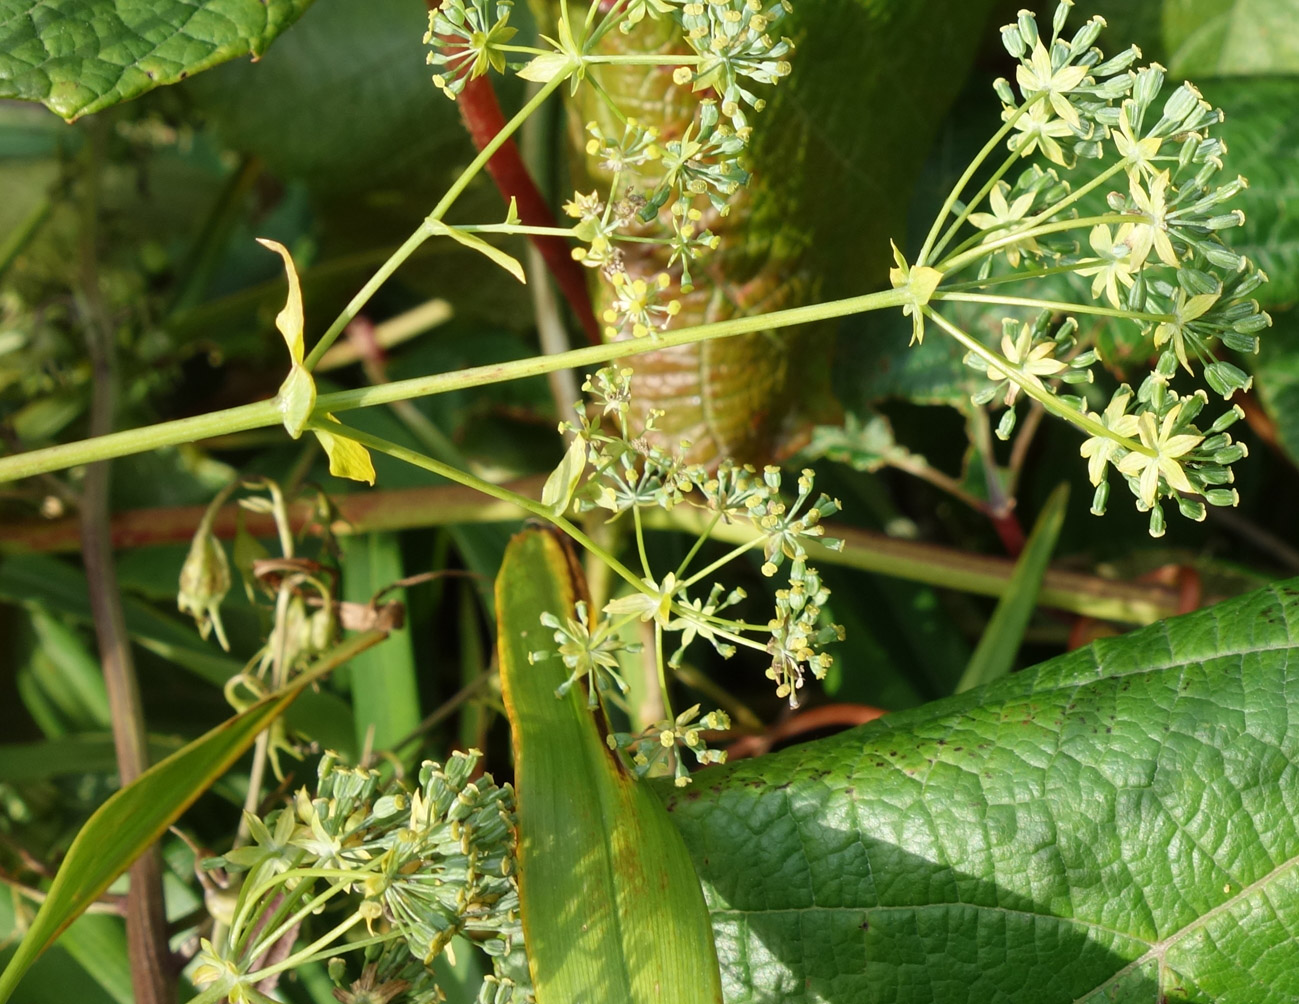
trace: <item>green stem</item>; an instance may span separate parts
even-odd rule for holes
[[[924,313],[969,351],[977,356],[1016,385],[1029,397],[1038,402],[1048,411],[1092,435],[1112,440],[1129,450],[1151,457],[1157,456],[1156,452],[1133,440],[1116,434],[1106,426],[1064,403],[1039,382],[1023,374],[1000,355],[992,351],[930,308],[924,307]]]
[[[930,253],[943,225],[963,190],[986,159],[996,147],[1008,134],[1020,117],[1026,112],[1033,102],[1024,103],[993,135],[981,149],[956,182],[936,216],[915,263],[918,267],[927,264]]]
[[[1028,269],[982,279],[977,279],[943,284],[942,290],[946,292],[968,291],[984,289],[994,286],[1026,281],[1058,274],[1073,273],[1096,263],[1092,261],[1082,261],[1069,264],[1044,268]]]
[[[722,514],[719,510],[714,515],[707,527],[697,538],[681,562],[675,573],[676,579],[681,579],[689,565],[710,535],[713,528],[721,518]]]
[[[775,329],[903,305],[908,300],[908,291],[891,289],[860,296],[774,312],[756,317],[737,317],[634,340],[588,346],[561,353],[484,366],[318,396],[315,413],[337,412],[549,373],[561,369],[593,366],[671,347],[754,332]],[[92,462],[198,441],[206,438],[276,425],[283,419],[277,402],[273,399],[198,416],[0,458],[0,483]]]
[[[984,257],[1002,248],[1016,244],[1028,239],[1049,234],[1084,228],[1089,228],[1102,224],[1120,224],[1133,222],[1134,218],[1129,214],[1110,213],[1104,215],[1057,221],[1028,229],[1015,232],[993,240],[981,243],[968,250],[958,252],[935,267],[946,275],[953,274]]]
[[[636,589],[647,595],[658,594],[615,557],[567,519],[554,513],[539,502],[406,448],[340,423],[322,419],[311,419],[310,426],[353,440],[368,448],[428,471],[502,501],[511,503],[533,516],[551,523],[610,567]]]
[[[1103,316],[1160,323],[1175,321],[1172,315],[1160,314],[1055,300],[938,290],[930,296],[931,301],[953,301],[1031,307],[1069,313]]]
[[[685,588],[692,585],[709,574],[750,550],[763,541],[761,536],[755,536],[753,539],[734,548],[729,552],[707,566],[680,584],[680,588]]]
[[[935,256],[940,255],[960,229],[976,206],[991,192],[998,181],[1002,179],[1011,166],[1021,159],[1021,151],[1028,141],[1024,140],[1016,147],[972,198],[966,204],[949,226],[932,251]]]
[[[473,178],[482,170],[497,151],[523,123],[570,75],[571,71],[559,73],[522,106],[519,110],[480,152],[450,187],[420,226],[380,268],[353,298],[313,348],[304,362],[309,371],[382,285],[421,244],[436,232],[435,224],[439,223]]]

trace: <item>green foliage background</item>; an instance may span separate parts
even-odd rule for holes
[[[1240,510],[1200,526],[1182,523],[1157,545],[1130,511],[1092,520],[1074,434],[1045,424],[1017,465],[987,449],[987,416],[968,405],[975,377],[945,339],[908,350],[909,321],[876,315],[844,324],[835,351],[835,390],[849,423],[818,465],[821,484],[845,500],[845,523],[936,543],[964,557],[999,553],[1000,542],[983,512],[1010,494],[1027,526],[1060,481],[1073,483],[1073,500],[1056,548],[1057,563],[1127,581],[1172,566],[1204,603],[1263,591],[1079,651],[951,698],[993,609],[984,598],[844,568],[830,569],[836,618],[849,628],[824,700],[900,711],[869,727],[702,774],[692,789],[662,793],[704,883],[728,1001],[1156,1000],[1279,1002],[1299,999],[1293,936],[1296,778],[1292,623],[1299,556],[1291,501],[1299,494],[1299,4],[1294,0],[1104,0],[1108,48],[1132,40],[1225,109],[1231,169],[1250,178],[1237,245],[1271,276],[1260,295],[1277,322],[1254,360]],[[44,30],[40,3],[0,0],[0,95],[48,104],[0,103],[0,431],[9,453],[84,436],[92,382],[81,331],[79,262],[90,239],[117,334],[120,428],[243,402],[275,392],[283,352],[272,321],[284,298],[279,264],[251,241],[265,235],[289,245],[302,268],[308,319],[336,311],[473,156],[453,106],[430,86],[423,60],[424,9],[408,0],[135,4],[83,0],[93,29],[80,38]],[[800,2],[796,75],[768,109],[775,126],[754,150],[772,197],[753,222],[759,241],[779,227],[809,249],[829,294],[865,291],[882,282],[890,234],[914,244],[943,192],[997,122],[990,80],[1009,71],[994,34],[1015,4]],[[407,629],[295,704],[288,723],[347,756],[396,747],[405,764],[458,746],[483,745],[499,778],[511,772],[501,705],[489,682],[495,614],[490,587],[517,521],[448,521],[426,503],[437,479],[377,457],[380,489],[416,492],[363,512],[341,551],[342,594],[360,603],[405,574],[448,567],[470,574],[407,588]],[[4,488],[0,511],[0,869],[16,885],[0,901],[0,939],[9,958],[33,908],[16,888],[45,881],[24,853],[51,868],[115,785],[108,716],[74,533],[40,537],[78,498],[80,471]],[[185,545],[181,536],[119,551],[119,575],[155,757],[167,755],[229,715],[219,687],[256,648],[266,613],[235,589],[226,608],[232,655],[201,641],[173,609]],[[441,246],[421,252],[371,306],[378,322],[437,296],[452,300],[454,319],[389,353],[389,379],[523,357],[537,350],[527,291],[501,282],[481,257]],[[416,417],[378,410],[357,416],[358,427],[417,449],[431,424],[447,456],[498,478],[535,476],[559,460],[555,408],[542,380],[416,402]],[[259,432],[116,462],[113,510],[203,504],[238,471],[337,488],[311,446]],[[76,922],[22,984],[29,1000],[129,1001],[121,920],[91,914]],[[247,777],[237,769],[200,798],[183,823],[201,842],[227,845]],[[1024,634],[1018,666],[1055,656],[1089,624],[1041,611]],[[562,199],[569,165],[556,120],[524,141],[548,193]],[[782,715],[756,671],[696,666],[767,723]],[[187,846],[166,838],[168,908],[183,919],[201,903]],[[1096,331],[1112,379],[1136,379],[1148,359],[1124,331]],[[481,963],[467,950],[445,983],[452,1002],[473,1000]],[[318,966],[285,985],[293,1001],[329,1001],[329,980]],[[499,216],[500,196],[482,181],[458,209],[468,220]],[[474,699],[412,739],[421,719],[467,686]],[[992,338],[1000,320],[972,313],[963,320]],[[330,374],[340,387],[367,381],[354,366]],[[739,573],[755,594],[766,588],[755,567]],[[681,539],[663,532],[654,546],[674,556]],[[88,237],[84,208],[92,187],[96,237]]]

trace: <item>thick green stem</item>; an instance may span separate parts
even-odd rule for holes
[[[472,368],[371,387],[319,395],[314,414],[333,413],[549,373],[561,369],[593,366],[666,348],[759,331],[770,330],[902,305],[907,301],[908,291],[891,289],[861,296],[773,312],[762,316],[733,318],[640,339],[579,348],[567,352]],[[280,424],[283,415],[274,399],[194,417],[0,458],[0,483],[99,460],[119,457],[217,436]]]

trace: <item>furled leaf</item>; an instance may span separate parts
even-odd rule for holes
[[[300,281],[290,253],[284,245],[270,239],[258,238],[259,243],[280,255],[284,262],[288,286],[288,292],[285,305],[276,316],[276,326],[284,339],[290,355],[291,370],[279,389],[277,397],[286,430],[294,440],[300,437],[315,405],[316,389],[313,377],[303,364],[304,350],[304,317]]]
[[[1171,70],[1174,75],[1190,77],[1299,73],[1299,0],[1165,0],[1163,8],[1165,46],[1171,54]]]
[[[559,515],[566,511],[580,482],[585,468],[587,443],[585,439],[579,436],[574,436],[561,462],[549,476],[543,487],[541,501],[554,515]]]
[[[1065,482],[1052,493],[1038,518],[1017,562],[1006,592],[1002,596],[956,689],[958,693],[992,681],[1010,672],[1022,643],[1025,630],[1037,605],[1039,590],[1064,522],[1070,487]]]
[[[67,120],[98,111],[246,53],[257,59],[274,39],[303,13],[312,0],[70,0],[56,4],[45,0],[0,0],[0,97],[39,101]]]
[[[351,479],[373,485],[376,479],[374,467],[368,450],[356,441],[319,428],[312,429],[328,457],[330,474],[338,477]],[[332,414],[326,413],[324,417],[333,423],[337,421]]]
[[[985,687],[768,757],[707,770],[688,791],[660,789],[706,887],[728,1001],[945,1003],[950,1002],[1160,1001],[1275,1004],[1294,1000],[1299,923],[1299,823],[1294,808],[1299,750],[1299,581],[1293,581],[1068,654]]]
[[[116,792],[93,814],[72,843],[37,914],[12,959],[0,975],[0,1004],[9,999],[24,973],[39,956],[128,866],[252,744],[258,733],[274,722],[306,687],[359,652],[382,640],[382,634],[371,632],[356,637],[339,646],[286,687],[267,696],[149,769],[128,786]]]
[[[524,932],[538,1004],[673,1002],[677,1004],[721,1002],[716,958],[698,882],[680,840],[649,787],[628,775],[602,740],[579,686],[558,699],[554,692],[569,674],[557,655],[532,662],[530,654],[555,648],[550,631],[539,623],[543,612],[571,618],[580,587],[561,546],[549,532],[529,531],[513,538],[497,580],[498,639],[502,690],[513,733],[519,826],[519,871]]]

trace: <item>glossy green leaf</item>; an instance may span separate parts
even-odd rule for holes
[[[1295,1000],[1299,932],[1299,820],[1294,812],[1299,744],[1299,581],[1292,581],[1063,656],[993,684],[769,757],[708,769],[689,791],[659,789],[695,860],[711,909],[727,1001],[915,1003],[1157,1001],[1278,1004]]]
[[[43,0],[0,0],[0,97],[39,101],[67,120],[100,110],[241,55],[260,57],[272,40],[302,14],[312,0],[71,0],[56,4]]]
[[[530,530],[512,539],[497,581],[498,644],[503,694],[512,727],[519,822],[519,870],[524,931],[538,1004],[624,1004],[721,1002],[715,954],[699,886],[682,843],[649,787],[630,778],[601,738],[580,686],[558,699],[554,691],[569,673],[557,655],[531,663],[529,654],[555,648],[551,633],[539,623],[542,612],[570,618],[581,587],[561,545],[551,533]]]
[[[1299,0],[1165,0],[1163,8],[1165,46],[1170,53],[1172,74],[1185,77],[1299,73]]]
[[[272,693],[143,773],[136,781],[113,794],[90,818],[70,846],[41,907],[12,958],[0,976],[0,1003],[9,999],[27,969],[88,906],[213,783],[294,700],[303,689],[358,653],[382,640],[382,635],[373,632],[359,635],[339,646],[286,688]]]
[[[360,654],[351,661],[348,671],[355,721],[356,749],[388,750],[417,727],[421,717],[414,653],[410,629],[404,626],[392,632],[384,646]],[[367,605],[377,594],[405,576],[400,538],[395,532],[345,537],[342,542],[343,593],[346,601]],[[395,590],[384,595],[383,600],[405,602],[405,590]]]
[[[1066,482],[1055,489],[1040,514],[1017,562],[1006,591],[1000,599],[975,651],[956,688],[959,693],[990,682],[1010,672],[1022,643],[1025,631],[1038,602],[1038,593],[1063,525],[1069,496],[1069,487]]]

